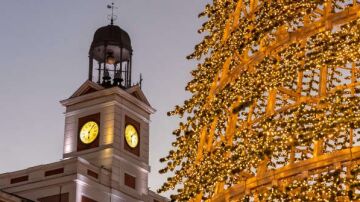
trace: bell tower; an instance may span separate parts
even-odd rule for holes
[[[110,25],[99,28],[95,33],[90,47],[89,54],[89,72],[88,79],[101,85],[107,88],[109,87],[116,86],[126,89],[131,87],[132,59],[132,52],[131,41],[128,33],[123,30],[119,27],[113,24],[114,18],[113,12],[112,12]],[[114,5],[107,7],[112,9],[114,9]]]
[[[112,174],[111,185],[113,189],[125,193],[129,197],[128,201],[145,200],[144,196],[148,196],[148,175],[150,171],[149,160],[149,131],[150,115],[156,111],[150,105],[139,85],[132,85],[131,81],[132,67],[132,49],[129,34],[118,26],[113,24],[113,16],[111,23],[96,30],[89,51],[89,67],[88,80],[68,99],[60,102],[66,107],[65,120],[64,147],[63,158],[79,158],[84,159],[95,166],[103,169]]]

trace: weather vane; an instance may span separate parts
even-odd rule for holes
[[[113,21],[117,19],[117,15],[114,15],[114,9],[118,9],[118,7],[115,7],[113,1],[110,6],[110,4],[107,5],[108,10],[109,9],[111,9],[111,15],[108,15],[108,20],[110,17],[111,23],[111,25],[113,25]]]

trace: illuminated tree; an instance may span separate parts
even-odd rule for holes
[[[214,0],[200,15],[209,18],[198,32],[207,34],[188,58],[202,61],[192,73],[193,79],[188,83],[186,90],[192,93],[192,97],[184,102],[183,106],[177,106],[169,115],[178,115],[186,119],[174,133],[176,139],[173,143],[174,149],[160,161],[168,163],[161,173],[172,172],[175,174],[167,180],[159,191],[177,189],[177,193],[171,197],[175,201],[199,201],[203,200],[220,201],[234,200],[243,201],[249,200],[262,201],[284,200],[305,201],[327,201],[356,199],[360,197],[359,187],[360,171],[359,166],[360,146],[360,86],[360,3],[355,0]]]

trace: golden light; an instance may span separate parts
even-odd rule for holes
[[[112,52],[108,52],[107,54],[106,61],[107,64],[111,64],[112,65],[116,63],[116,60],[113,53]]]
[[[174,148],[160,161],[166,163],[160,173],[174,173],[159,190],[161,192],[180,187],[171,199],[178,201],[280,201],[284,199],[290,201],[315,201],[360,200],[360,162],[355,159],[360,159],[360,68],[360,3],[353,0],[315,0],[279,1],[243,0],[233,1],[213,0],[200,15],[208,18],[198,32],[207,34],[188,58],[201,61],[191,73],[193,77],[186,88],[193,96],[168,114],[177,115],[185,119],[173,133],[176,139],[172,144]]]

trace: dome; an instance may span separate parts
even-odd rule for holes
[[[104,61],[104,57],[109,53],[113,55],[118,62],[129,60],[131,56],[132,52],[131,41],[128,33],[123,30],[118,26],[114,25],[108,25],[98,29],[95,33],[91,45],[89,53],[93,55],[94,59],[98,61]]]
[[[131,51],[132,50],[130,37],[129,37],[128,33],[123,30],[118,26],[114,25],[108,25],[98,29],[95,33],[94,36],[91,46],[92,48],[99,45],[103,45],[106,43],[109,45],[116,45],[127,49]]]

